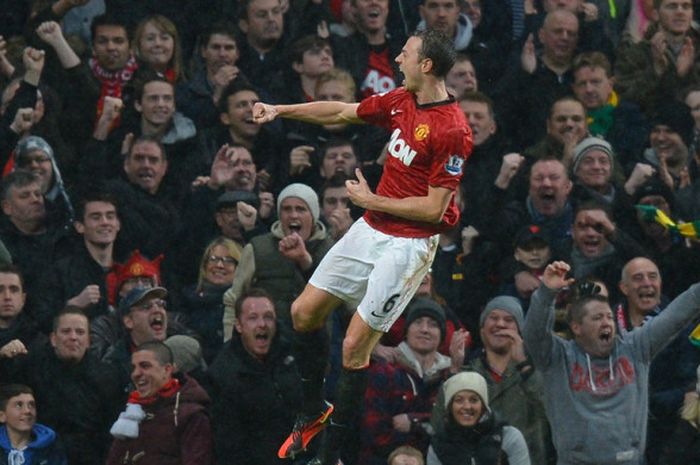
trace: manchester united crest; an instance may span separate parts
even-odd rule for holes
[[[430,132],[430,127],[426,124],[419,124],[415,129],[414,133],[414,137],[416,141],[422,141],[426,139]]]

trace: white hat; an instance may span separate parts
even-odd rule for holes
[[[479,373],[473,372],[461,372],[449,378],[444,384],[444,395],[445,408],[449,408],[451,402],[454,395],[460,391],[467,390],[475,392],[480,398],[485,407],[488,408],[488,391],[486,381]]]

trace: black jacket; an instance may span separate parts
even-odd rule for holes
[[[254,359],[244,348],[237,332],[224,347],[208,372],[212,387],[211,396],[214,400],[213,417],[217,461],[218,465],[271,465],[288,463],[278,458],[276,452],[293,427],[295,414],[302,402],[301,379],[289,346],[278,333],[273,341],[271,351],[264,362]]]
[[[56,355],[50,344],[46,343],[33,347],[22,368],[20,376],[22,381],[33,388],[38,407],[38,421],[54,429],[61,438],[71,465],[91,465],[103,462],[112,439],[108,430],[123,406],[119,401],[115,372],[107,365],[99,361],[88,351],[82,361],[74,365],[63,362]]]

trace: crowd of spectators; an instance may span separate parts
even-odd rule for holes
[[[313,364],[331,394],[341,366],[342,336],[354,309],[338,307],[326,326],[331,350],[301,361],[292,347],[290,308],[325,253],[364,212],[349,203],[345,185],[359,168],[372,187],[378,182],[392,134],[374,126],[349,124],[320,126],[288,120],[258,126],[251,117],[255,102],[284,104],[326,100],[355,101],[399,87],[403,81],[394,59],[412,31],[435,27],[452,37],[459,57],[445,79],[449,90],[468,118],[474,145],[457,195],[462,224],[441,236],[438,254],[414,301],[374,351],[364,408],[356,414],[356,430],[342,451],[343,464],[497,463],[504,454],[511,464],[599,463],[567,434],[612,441],[628,429],[615,406],[596,413],[611,420],[595,433],[552,412],[552,360],[541,351],[559,346],[526,325],[531,296],[539,323],[550,300],[556,309],[552,331],[592,356],[581,328],[591,295],[609,305],[617,339],[650,345],[630,353],[638,395],[648,396],[648,417],[617,458],[619,463],[682,464],[700,440],[698,413],[700,351],[690,341],[697,321],[683,321],[684,328],[660,342],[651,328],[667,327],[666,306],[700,278],[700,8],[691,0],[57,0],[4,1],[0,17],[0,383],[0,463],[159,463],[255,465],[281,463],[276,451],[291,430],[302,395],[298,364]],[[588,359],[588,373],[562,382],[590,393],[593,405],[607,395],[626,395],[626,369],[610,365],[607,372]],[[549,264],[562,259],[576,284],[555,278]],[[313,442],[309,451],[287,462],[302,465],[313,457]]]

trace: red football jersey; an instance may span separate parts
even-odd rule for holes
[[[356,114],[366,122],[380,126],[392,132],[382,176],[377,189],[377,195],[393,198],[420,197],[427,195],[429,186],[446,188],[456,190],[462,176],[464,164],[472,150],[472,134],[465,117],[459,106],[452,100],[424,105],[418,105],[413,94],[402,87],[388,93],[371,96],[360,103]],[[374,228],[387,234],[402,237],[428,237],[446,230],[456,225],[459,219],[459,212],[453,196],[441,222],[436,224],[405,219],[385,213],[367,210],[365,220]]]

